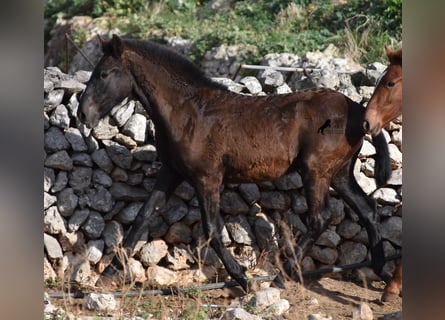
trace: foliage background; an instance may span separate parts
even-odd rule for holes
[[[286,52],[301,54],[309,51],[322,50],[330,43],[336,45],[342,53],[362,63],[378,61],[385,62],[383,48],[384,44],[396,47],[401,46],[402,34],[402,0],[317,0],[313,1],[303,0],[270,0],[266,1],[244,0],[229,1],[230,5],[223,10],[214,10],[209,7],[209,0],[160,0],[49,0],[44,6],[45,28],[45,42],[49,41],[49,33],[59,14],[69,18],[76,15],[85,15],[95,17],[107,16],[112,23],[128,36],[144,39],[162,38],[168,36],[179,36],[193,41],[194,45],[189,57],[196,62],[202,58],[206,51],[222,44],[232,45],[241,43],[254,45],[258,48],[256,56],[252,57],[252,63],[259,62],[265,54],[273,52]]]

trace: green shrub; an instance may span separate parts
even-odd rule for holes
[[[136,38],[151,38],[155,36],[179,36],[192,40],[195,44],[189,57],[196,62],[202,59],[203,55],[213,47],[223,44],[250,44],[258,47],[257,54],[250,62],[259,62],[266,53],[275,52],[289,52],[303,55],[306,51],[322,50],[330,43],[334,43],[344,52],[350,54],[363,63],[384,60],[383,45],[401,42],[402,26],[402,0],[351,0],[333,5],[331,0],[271,0],[267,1],[245,0],[234,0],[231,9],[226,11],[216,11],[209,8],[206,1],[184,0],[180,3],[176,0],[153,1],[133,0],[52,0],[45,5],[45,18],[50,29],[58,13],[63,12],[66,16],[81,15],[88,15],[95,17],[106,15],[115,18],[116,24],[123,32]]]

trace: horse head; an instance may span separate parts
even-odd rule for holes
[[[133,77],[126,67],[123,61],[124,43],[120,37],[114,34],[110,40],[103,40],[98,36],[101,46],[103,54],[102,58],[95,67],[84,91],[80,99],[78,110],[78,118],[90,128],[94,127],[98,124],[99,120],[109,113],[112,108],[127,97],[131,95],[133,88]]]
[[[377,82],[375,90],[370,100],[367,105],[363,123],[363,129],[374,136],[378,135],[386,124],[400,115],[402,111],[402,49],[391,51],[388,47],[384,47],[390,63],[386,70],[382,74]]]

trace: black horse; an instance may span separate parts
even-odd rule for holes
[[[312,89],[284,95],[250,96],[230,92],[227,88],[208,79],[188,60],[168,49],[148,41],[124,40],[114,34],[110,41],[100,40],[104,54],[94,70],[80,101],[77,117],[89,127],[93,127],[118,103],[129,96],[139,100],[150,115],[156,127],[156,142],[158,155],[163,164],[152,193],[141,209],[124,244],[130,255],[136,243],[147,228],[148,221],[155,211],[162,207],[175,189],[183,180],[187,180],[196,190],[200,206],[204,232],[230,275],[248,292],[253,283],[246,278],[244,270],[222,243],[221,234],[224,225],[219,210],[221,185],[226,182],[249,182],[275,179],[289,172],[299,170],[303,180],[311,223],[310,231],[298,240],[297,255],[299,261],[329,224],[322,217],[322,211],[327,209],[328,190],[331,185],[359,216],[364,224],[368,233],[374,270],[380,275],[385,260],[381,237],[376,224],[376,202],[364,193],[353,176],[353,167],[364,137],[362,125],[364,108],[341,93],[326,88]],[[390,176],[388,147],[381,133],[373,139],[378,152],[376,158],[376,177],[380,185]],[[287,261],[291,266],[298,261]]]

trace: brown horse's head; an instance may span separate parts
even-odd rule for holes
[[[78,118],[90,128],[94,127],[98,124],[99,120],[105,116],[113,107],[131,94],[133,89],[133,78],[123,63],[122,56],[124,49],[124,43],[118,36],[113,35],[112,39],[108,41],[103,40],[99,37],[103,53],[103,56],[92,72],[91,77],[80,99],[78,110]]]
[[[386,124],[399,116],[402,111],[402,49],[391,51],[388,47],[384,47],[390,63],[386,70],[382,74],[376,85],[375,90],[367,106],[363,123],[363,127],[366,133],[370,133],[374,136],[378,135]]]

